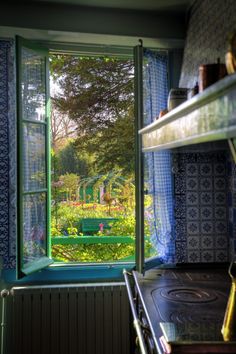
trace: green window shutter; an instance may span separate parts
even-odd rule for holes
[[[17,272],[18,278],[47,266],[53,262],[50,258],[50,145],[50,122],[49,87],[48,51],[20,37],[16,37],[17,101],[17,119],[18,141],[18,227],[17,250]]]

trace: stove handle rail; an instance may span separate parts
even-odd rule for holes
[[[5,348],[5,332],[7,323],[6,322],[6,300],[7,298],[10,294],[9,290],[5,289],[2,289],[0,293],[0,297],[2,304],[1,313],[2,311],[1,322],[1,327],[0,342],[1,340],[0,349],[0,354],[4,354]]]
[[[143,335],[142,330],[142,324],[138,317],[136,310],[133,296],[129,279],[129,277],[131,274],[125,270],[124,269],[123,273],[127,290],[129,300],[133,317],[133,323],[137,336],[139,346],[141,354],[148,354],[148,352]]]

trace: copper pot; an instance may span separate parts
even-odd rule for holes
[[[199,68],[199,92],[202,92],[203,90],[227,75],[227,72],[225,64],[221,64],[218,60],[218,63],[201,65]]]

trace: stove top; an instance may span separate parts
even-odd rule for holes
[[[134,276],[139,295],[152,331],[158,342],[163,335],[168,343],[205,343],[224,344],[223,338],[221,332],[224,316],[231,284],[230,278],[228,274],[228,267],[215,269],[185,269],[180,268],[172,269],[153,269],[149,271],[143,276],[134,271]]]
[[[207,285],[200,287],[185,284],[181,286],[168,286],[155,289],[151,291],[153,302],[157,310],[161,320],[165,322],[184,323],[190,322],[191,323],[210,323],[214,320],[216,322],[223,321],[224,311],[227,301],[227,293],[218,290],[208,289]]]

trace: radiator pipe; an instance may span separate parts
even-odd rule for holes
[[[1,327],[1,354],[4,354],[5,339],[5,335],[6,319],[6,299],[8,295],[9,297],[9,290],[5,289],[3,289],[0,293],[0,295],[2,299],[2,310]]]
[[[128,296],[130,304],[133,317],[133,324],[137,334],[139,347],[140,347],[141,354],[148,354],[148,353],[143,336],[143,335],[141,327],[141,323],[139,319],[136,311],[131,288],[128,277],[128,275],[131,275],[125,270],[124,269],[123,273],[125,281],[128,294]]]

